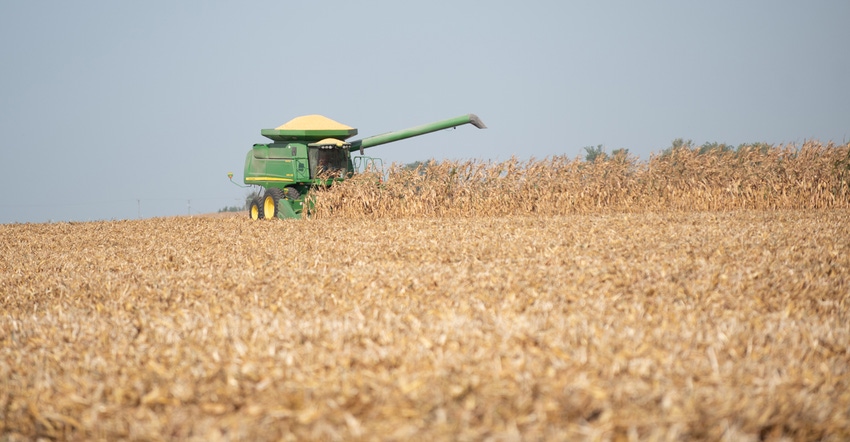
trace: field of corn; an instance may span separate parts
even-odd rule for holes
[[[394,167],[382,182],[367,174],[320,192],[311,219],[251,221],[247,216],[162,218],[128,221],[0,225],[0,440],[736,440],[848,440],[850,434],[850,147],[809,144],[797,149],[778,147],[750,152],[701,154],[683,150],[642,162],[626,157],[591,163],[558,158],[497,163],[442,163],[412,171]]]
[[[763,210],[841,208],[850,208],[850,145],[836,146],[809,142],[800,147],[787,146],[752,148],[743,148],[738,151],[700,153],[695,149],[677,149],[643,162],[631,156],[623,155],[592,163],[563,157],[524,161],[512,160],[496,163],[476,161],[432,163],[413,171],[396,165],[389,172],[390,179],[380,186],[375,186],[376,179],[365,174],[336,187],[344,188],[319,199],[317,216],[367,218],[381,217],[547,215],[626,212]]]

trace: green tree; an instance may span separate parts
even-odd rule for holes
[[[614,161],[622,163],[627,162],[629,154],[629,150],[624,148],[620,148],[612,150],[611,159]]]
[[[404,169],[410,170],[414,170],[421,166],[425,166],[427,164],[421,161],[416,161],[414,162],[408,163],[404,165]]]
[[[763,142],[756,142],[754,143],[748,143],[740,144],[737,148],[736,152],[739,154],[749,152],[759,152],[763,154],[768,152],[772,146],[770,144]]]
[[[252,191],[246,195],[245,200],[244,208],[241,210],[250,210],[252,200],[256,198],[260,198],[261,194],[259,190],[254,190]]]
[[[699,149],[699,154],[720,153],[734,151],[734,147],[725,143],[711,142],[705,142]]]
[[[589,146],[584,147],[586,152],[585,159],[586,162],[594,162],[597,160],[606,160],[608,156],[603,145],[600,144],[595,147]]]
[[[689,150],[693,148],[693,141],[689,139],[686,141],[682,138],[677,138],[672,141],[671,146],[663,150],[661,156],[664,157],[671,155],[674,152],[681,149],[689,149]]]
[[[251,202],[255,197],[259,197],[261,195],[260,191],[254,190],[245,196],[245,202],[243,206],[236,205],[232,206],[226,206],[218,210],[218,213],[227,212],[237,212],[246,210],[250,210],[250,206]]]

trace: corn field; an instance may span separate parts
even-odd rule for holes
[[[715,152],[703,153],[690,149],[677,149],[643,163],[628,155],[590,163],[565,157],[520,161],[514,159],[496,163],[480,161],[429,163],[412,171],[395,164],[388,172],[389,180],[377,186],[378,177],[363,174],[335,186],[334,192],[326,192],[318,197],[315,215],[319,217],[367,217],[553,215],[610,212],[760,210],[850,208],[850,144],[838,147],[809,142],[800,147],[782,146],[765,149],[744,149],[738,152]]]
[[[247,216],[158,218],[133,221],[0,225],[0,440],[847,440],[850,436],[850,216],[848,193],[848,148],[810,144],[798,149],[782,148],[727,154],[670,153],[643,163],[629,157],[589,163],[557,157],[538,161],[440,163],[416,170],[394,167],[383,182],[365,174],[319,192],[311,219],[252,221]]]

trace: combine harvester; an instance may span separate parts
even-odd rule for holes
[[[314,187],[331,185],[334,181],[342,181],[359,171],[368,170],[378,165],[380,160],[362,155],[364,149],[466,124],[482,129],[486,127],[476,115],[469,114],[458,117],[349,142],[344,141],[357,134],[357,130],[320,115],[311,115],[298,117],[274,129],[262,129],[261,134],[274,142],[266,144],[255,144],[247,154],[244,169],[244,184],[260,186],[264,189],[263,196],[252,199],[249,212],[251,219],[300,218],[304,210],[310,208],[309,193]],[[359,152],[360,156],[352,156],[352,152]]]

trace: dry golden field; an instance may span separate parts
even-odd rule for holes
[[[706,207],[693,195],[695,208],[644,204],[632,193],[632,207],[579,205],[520,213],[512,204],[463,214],[462,192],[436,213],[426,203],[420,216],[377,209],[373,201],[407,200],[407,211],[428,198],[448,198],[421,182],[413,194],[362,202],[356,192],[391,192],[394,188],[362,184],[323,192],[313,219],[254,221],[244,217],[186,217],[104,222],[0,225],[0,440],[655,440],[848,440],[850,434],[850,207],[840,194],[823,207],[812,207],[819,184],[792,208]]]
[[[381,186],[375,186],[377,178],[361,175],[338,186],[318,201],[316,216],[367,218],[448,216],[557,215],[591,213],[666,211],[715,211],[850,208],[850,143],[839,146],[808,142],[799,147],[789,146],[744,148],[737,152],[716,152],[701,153],[696,149],[677,149],[644,162],[627,154],[592,163],[563,156],[540,160],[492,162],[473,161],[432,163],[417,170],[408,170],[397,165],[389,171],[390,179]]]

